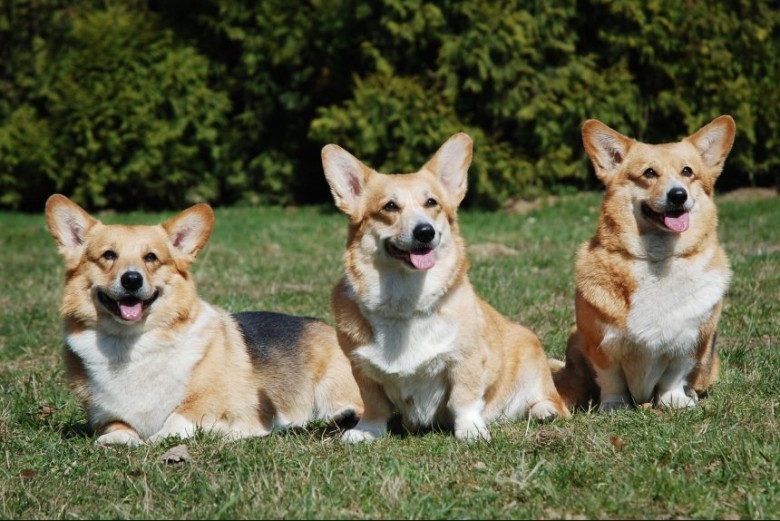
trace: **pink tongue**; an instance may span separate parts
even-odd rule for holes
[[[426,253],[420,253],[410,252],[410,260],[412,264],[416,269],[421,270],[427,270],[431,268],[435,265],[436,260],[435,251],[431,250]]]
[[[671,230],[678,233],[681,233],[687,230],[689,225],[689,216],[688,212],[685,212],[676,217],[671,216],[666,214],[664,216],[664,225]]]
[[[122,319],[129,321],[135,321],[139,320],[142,316],[143,309],[142,308],[142,302],[138,301],[137,303],[131,305],[119,303],[120,312]]]

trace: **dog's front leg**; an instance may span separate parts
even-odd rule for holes
[[[485,405],[484,396],[484,384],[482,376],[483,367],[479,362],[467,359],[453,367],[450,373],[451,391],[448,403],[448,408],[454,420],[455,437],[461,440],[472,441],[484,440],[489,442],[491,437],[483,417]]]
[[[594,368],[596,375],[596,379],[600,389],[600,399],[599,412],[607,413],[630,408],[632,403],[628,391],[627,383],[622,368],[617,363],[607,368],[600,367],[594,363]]]
[[[387,431],[387,423],[392,414],[393,408],[382,387],[379,383],[365,375],[358,367],[353,367],[353,373],[359,388],[364,407],[364,412],[357,424],[351,429],[344,432],[342,436],[342,441],[348,443],[355,443],[374,440],[385,435]]]
[[[685,387],[687,382],[686,378],[695,365],[695,360],[686,356],[681,356],[671,360],[666,370],[658,382],[657,389],[657,405],[662,408],[672,409],[689,408],[693,407],[697,404],[698,398],[695,392],[690,395],[686,393]]]

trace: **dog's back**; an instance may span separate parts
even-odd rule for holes
[[[357,418],[363,412],[357,386],[352,376],[349,362],[340,349],[334,329],[319,319],[289,315],[273,312],[240,312],[232,315],[240,331],[254,367],[259,389],[259,405],[261,421],[269,427],[301,426],[312,419],[348,421]]]

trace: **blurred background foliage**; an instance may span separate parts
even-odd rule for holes
[[[516,199],[597,188],[581,146],[580,127],[585,119],[596,118],[624,133],[648,142],[675,141],[725,112],[737,120],[737,141],[718,188],[724,190],[744,186],[778,186],[780,179],[780,11],[776,0],[555,0],[551,1],[297,0],[103,0],[0,0],[0,208],[40,211],[49,193],[63,192],[89,208],[144,209],[178,208],[201,200],[216,204],[302,204],[330,201],[320,162],[320,150],[326,143],[337,143],[380,172],[416,171],[451,134],[466,130],[476,141],[467,204],[494,208]]]

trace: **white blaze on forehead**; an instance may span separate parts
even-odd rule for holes
[[[412,212],[411,218],[407,222],[405,227],[409,227],[409,232],[413,231],[416,226],[420,225],[429,224],[435,228],[437,232],[439,231],[434,221],[430,217],[423,209],[419,207],[415,207]]]

